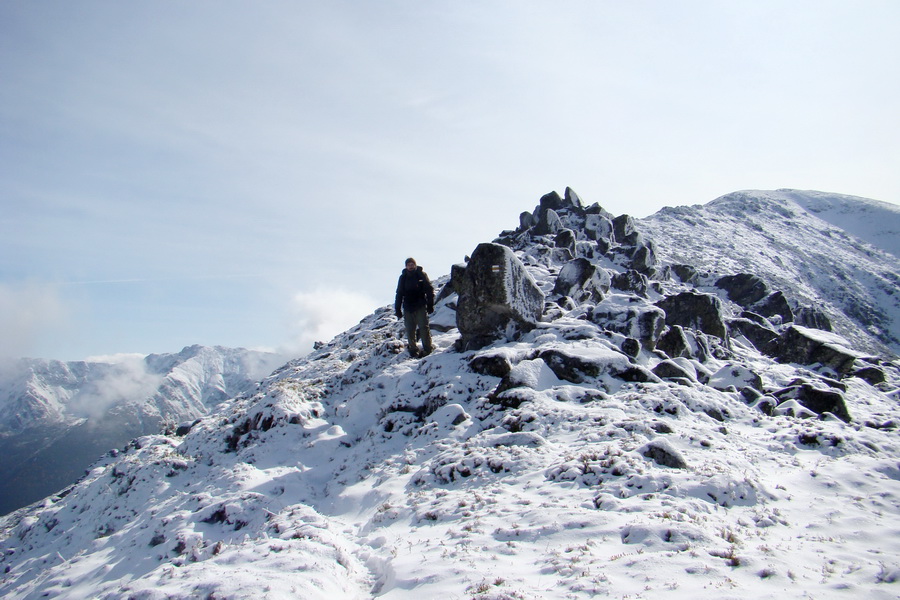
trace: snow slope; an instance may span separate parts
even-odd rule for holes
[[[745,272],[760,276],[775,288],[789,291],[798,302],[823,309],[832,320],[835,330],[863,348],[873,351],[900,352],[900,265],[894,252],[900,236],[900,209],[884,203],[853,197],[821,193],[782,190],[778,191],[742,191],[726,195],[703,206],[667,208],[639,222],[640,230],[656,241],[661,259],[666,262],[687,264],[722,276]]]
[[[626,336],[595,323],[590,316],[602,308],[641,306],[694,287],[675,278],[657,280],[644,295],[611,287],[603,300],[576,302],[551,295],[559,268],[549,235],[516,252],[550,300],[542,322],[532,332],[463,354],[452,350],[458,331],[434,331],[435,353],[418,361],[407,357],[400,326],[387,305],[316,351],[277,370],[255,391],[226,402],[182,436],[149,435],[104,458],[72,489],[0,520],[0,594],[5,598],[468,598],[483,600],[550,598],[897,598],[900,580],[900,442],[896,436],[900,367],[895,356],[874,363],[886,379],[874,384],[852,375],[836,382],[825,368],[774,362],[740,337],[723,340],[694,332],[702,353],[669,358],[647,347],[628,357]],[[841,389],[853,418],[847,423],[825,412],[818,418],[791,399],[766,414],[761,400],[800,381],[825,392]],[[629,271],[621,246],[596,263],[613,276]],[[454,323],[455,294],[440,300],[432,322]],[[649,372],[667,361],[683,370],[683,376],[662,378]],[[747,387],[752,374],[759,377],[757,396]],[[564,371],[548,356],[580,367]]]
[[[775,192],[793,201],[815,216],[896,257],[900,257],[900,206],[884,202],[858,197],[812,191],[785,190]]]

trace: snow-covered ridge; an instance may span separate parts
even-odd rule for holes
[[[419,361],[407,357],[400,325],[387,305],[312,353],[273,372],[256,390],[237,396],[178,435],[145,436],[100,462],[66,494],[0,520],[0,593],[5,598],[59,597],[66,598],[459,598],[490,599],[626,597],[715,598],[895,598],[900,580],[900,445],[896,436],[900,371],[896,356],[871,357],[843,336],[779,321],[783,315],[754,316],[695,271],[658,261],[666,242],[598,209],[564,203],[498,238],[511,247],[548,299],[540,322],[532,330],[469,352],[454,352],[456,293],[444,293],[433,316],[435,353]],[[792,347],[775,349],[805,362],[774,361],[769,341],[807,339],[821,358],[839,357],[841,362],[819,363]],[[579,272],[559,284],[559,272],[580,257]],[[666,322],[685,306],[697,307],[678,325]]]

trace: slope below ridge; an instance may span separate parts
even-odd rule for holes
[[[900,206],[881,201],[853,196],[813,191],[803,191],[783,189],[775,192],[795,202],[809,212],[823,220],[886,252],[900,258]]]
[[[667,208],[639,221],[641,230],[658,242],[657,250],[663,262],[688,264],[722,276],[748,272],[766,280],[771,286],[795,297],[798,302],[818,307],[827,313],[837,331],[868,351],[897,353],[900,349],[900,273],[896,258],[804,208],[795,200],[804,198],[807,205],[826,206],[829,198],[846,207],[854,198],[821,193],[786,191],[742,191],[726,195],[702,206]],[[869,204],[863,203],[855,215],[866,215]]]
[[[629,249],[616,241],[594,256],[598,246],[575,229],[577,252],[588,253],[615,285],[579,300],[553,292],[570,257],[549,235],[520,231],[515,252],[549,301],[536,328],[471,351],[455,352],[457,295],[448,291],[436,305],[433,355],[410,360],[402,341],[402,326],[384,306],[323,346],[273,372],[256,390],[234,397],[181,435],[145,436],[99,462],[70,492],[0,520],[0,593],[5,598],[59,597],[132,598],[460,598],[486,600],[565,597],[782,598],[786,596],[894,598],[900,577],[900,537],[894,535],[900,510],[900,445],[896,438],[899,374],[895,363],[877,363],[886,380],[875,385],[853,375],[836,382],[810,366],[774,362],[740,339],[726,340],[684,327],[694,348],[675,358],[639,345],[604,315],[660,315],[653,302],[695,290],[691,284],[669,279],[629,292],[626,282],[648,283],[632,273]],[[816,419],[793,398],[767,414],[763,405],[778,392],[802,387],[801,381],[833,398],[838,384],[853,416],[846,422],[826,413]],[[575,228],[581,218],[561,208],[560,219]]]

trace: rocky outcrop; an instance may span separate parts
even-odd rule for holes
[[[458,296],[456,318],[461,337],[457,343],[458,349],[465,350],[479,348],[505,336],[513,336],[518,332],[532,329],[540,319],[544,305],[544,295],[522,263],[508,247],[499,244],[482,243],[475,250],[466,266],[456,265],[452,272],[452,285]]]
[[[665,324],[671,326],[676,325],[697,330],[726,340],[727,332],[722,310],[722,301],[716,296],[692,291],[688,291],[663,299],[655,304],[665,312]]]

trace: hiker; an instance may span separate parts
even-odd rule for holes
[[[406,258],[405,267],[399,278],[396,292],[395,305],[395,312],[397,319],[404,318],[409,353],[413,357],[426,356],[431,353],[433,348],[429,326],[428,315],[434,311],[434,289],[426,273],[418,266],[413,258]],[[419,353],[416,341],[416,329],[423,343],[423,352]]]

